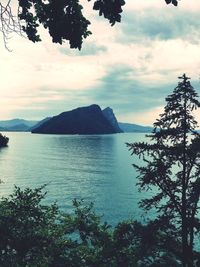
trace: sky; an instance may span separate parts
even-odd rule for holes
[[[113,109],[118,121],[149,125],[153,123],[162,111],[165,104],[165,97],[172,92],[178,82],[177,77],[185,73],[191,78],[191,83],[200,95],[200,1],[194,0],[181,0],[178,7],[167,5],[164,0],[127,0],[123,9],[122,22],[112,27],[103,17],[99,17],[96,11],[92,11],[92,0],[89,4],[86,0],[81,0],[84,7],[84,13],[91,22],[90,29],[93,34],[85,40],[81,51],[71,50],[68,43],[61,45],[53,44],[50,37],[44,30],[40,29],[42,42],[33,43],[25,38],[12,34],[9,40],[8,45],[12,52],[6,51],[0,34],[0,57],[1,61],[0,68],[0,105],[1,109],[0,120],[15,118],[21,118],[31,120],[38,120],[51,116],[82,106],[97,104],[103,109],[108,106]],[[195,113],[200,124],[200,112]]]

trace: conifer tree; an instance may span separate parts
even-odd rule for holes
[[[198,100],[198,96],[191,84],[188,77],[184,74],[183,76],[179,77],[180,81],[172,94],[165,99],[167,103],[163,112],[154,124],[154,128],[151,134],[146,137],[150,138],[150,142],[129,143],[127,144],[132,153],[137,155],[142,158],[145,164],[141,166],[133,164],[139,174],[138,179],[139,190],[151,190],[152,193],[150,198],[144,199],[140,202],[140,206],[147,210],[154,208],[156,209],[158,218],[169,222],[176,226],[177,231],[182,247],[182,256],[181,258],[183,267],[193,266],[194,237],[200,225],[200,221],[198,216],[200,192],[200,135],[196,130],[198,126],[197,122],[193,116],[193,110],[200,108],[200,103]]]

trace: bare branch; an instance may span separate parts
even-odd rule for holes
[[[1,1],[0,4],[0,31],[2,34],[4,44],[5,48],[9,51],[11,51],[9,47],[8,46],[8,42],[11,37],[11,34],[14,33],[19,34],[17,35],[23,36],[22,31],[22,29],[19,18],[18,19],[19,10],[20,9],[16,10],[16,14],[13,13],[13,10],[15,10],[11,5],[11,0],[10,0],[4,5]]]

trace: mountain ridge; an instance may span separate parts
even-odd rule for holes
[[[32,133],[49,134],[84,134],[82,135],[89,134],[107,134],[118,133],[113,126],[109,121],[104,115],[101,109],[98,105],[94,104],[86,107],[79,107],[70,111],[63,112],[58,115],[53,117],[36,128],[31,131]]]
[[[154,127],[148,126],[144,126],[136,124],[130,123],[128,123],[118,122],[119,126],[123,131],[124,132],[128,133],[129,132],[131,133],[132,132],[147,133],[152,132],[153,128]]]
[[[25,131],[30,132],[41,125],[53,117],[46,117],[46,118],[36,121],[38,120],[30,120],[22,119],[16,118],[18,119],[4,120],[0,120],[0,131]],[[118,122],[112,109],[112,108],[108,107],[102,110],[102,111],[104,115],[110,122],[113,126],[114,127],[116,132],[125,132],[148,133],[152,131],[153,127],[149,126],[146,126],[132,123]],[[69,111],[64,111],[67,112]]]

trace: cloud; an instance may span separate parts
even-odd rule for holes
[[[180,0],[178,6],[179,7],[174,7],[172,4],[168,5],[166,4],[165,0],[153,0],[149,1],[143,0],[141,0],[137,2],[137,4],[133,1],[127,1],[125,7],[124,5],[124,10],[139,11],[151,8],[156,9],[163,9],[167,11],[165,12],[169,12],[172,10],[184,10],[195,11],[200,10],[200,4],[198,1],[194,0],[187,1],[183,0]]]
[[[13,36],[9,43],[9,47],[14,50],[11,54],[7,52],[1,42],[0,50],[1,63],[0,70],[1,74],[0,103],[2,111],[1,119],[16,117],[33,118],[39,119],[81,106],[97,103],[103,107],[111,106],[120,120],[134,122],[134,119],[148,124],[158,109],[164,105],[164,99],[177,84],[177,77],[185,71],[192,79],[192,85],[200,74],[200,38],[199,31],[200,21],[197,13],[200,9],[200,4],[196,0],[180,1],[178,8],[166,5],[164,0],[140,0],[137,4],[133,1],[128,1],[124,7],[122,22],[112,27],[103,17],[99,17],[97,12],[93,11],[91,2],[87,3],[85,11],[92,23],[90,29],[94,33],[84,41],[82,52],[69,49],[67,43],[62,46],[51,43],[50,38],[46,32],[42,30],[42,43],[34,44],[27,40]]]
[[[0,99],[0,104],[3,111],[4,109],[3,115],[7,117],[7,118],[20,117],[28,119],[37,119],[39,120],[45,117],[50,116],[56,115],[62,112],[81,106],[85,105],[86,101],[85,100],[84,94],[80,91],[67,88],[64,89],[62,88],[42,87],[35,90],[21,93],[14,96],[10,95]]]
[[[195,43],[199,43],[200,39],[200,33],[199,29],[200,27],[199,12],[188,10],[178,9],[174,8],[169,10],[165,9],[160,9],[156,8],[154,9],[150,8],[142,10],[133,12],[128,11],[123,16],[123,21],[121,24],[121,32],[117,38],[117,41],[127,43],[142,43],[147,42],[151,43],[152,41],[159,40],[164,41],[178,39],[194,44]]]
[[[99,85],[87,91],[88,97],[95,103],[97,103],[104,107],[111,106],[116,111],[117,115],[122,114],[126,114],[134,112],[143,112],[144,110],[148,110],[155,106],[159,106],[164,103],[164,99],[166,95],[170,92],[170,82],[167,87],[165,84],[157,84],[156,86],[150,83],[148,84],[137,79],[137,71],[125,65],[120,66],[113,66],[101,80]]]
[[[73,50],[68,48],[60,47],[59,49],[60,53],[65,55],[72,56],[92,56],[97,55],[103,52],[106,52],[107,50],[106,46],[100,45],[99,46],[94,43],[86,41],[83,45],[81,51]]]
[[[165,99],[173,90],[178,85],[178,80],[176,76],[166,82],[164,73],[160,73],[163,79],[157,80],[142,80],[140,75],[138,79],[138,70],[134,69],[127,65],[114,65],[108,69],[105,76],[103,76],[97,86],[84,91],[85,98],[91,101],[89,103],[97,103],[103,108],[109,106],[113,108],[116,115],[119,120],[127,122],[140,123],[148,125],[153,123],[162,111],[165,104]],[[193,80],[192,84],[194,88],[198,88],[198,80]],[[166,73],[166,77],[170,74]]]
[[[139,112],[131,112],[127,114],[125,115],[127,116],[119,116],[119,121],[123,122],[127,122],[132,123],[130,122],[137,124],[141,124],[147,126],[152,126],[154,122],[158,119],[160,114],[163,113],[163,106],[157,106],[159,107],[150,108],[152,109],[142,111],[138,113]]]

